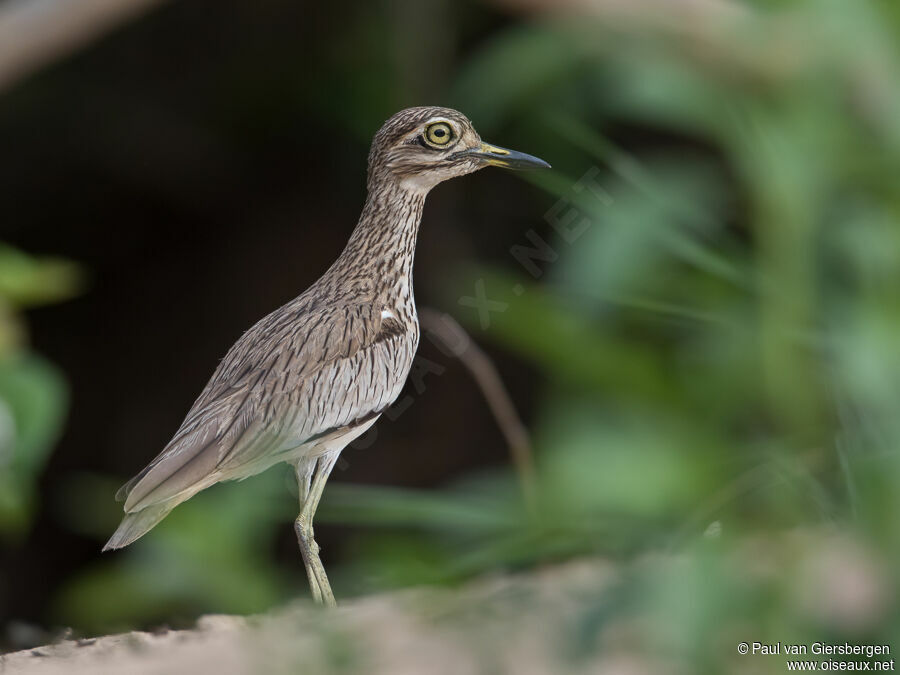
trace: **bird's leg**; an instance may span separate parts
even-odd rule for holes
[[[295,531],[309,582],[311,594],[313,599],[316,604],[322,604],[325,602],[323,594],[318,581],[318,571],[315,566],[315,562],[318,562],[318,555],[317,546],[313,538],[308,521],[305,521],[302,515],[295,520]]]
[[[315,472],[295,524],[298,541],[310,581],[311,591],[315,602],[331,607],[336,605],[325,570],[319,558],[319,548],[314,539],[312,521],[329,475],[339,455],[338,451],[322,455],[315,464]],[[307,473],[312,473],[312,469],[307,469]],[[301,493],[305,490],[301,486]]]
[[[310,553],[310,542],[314,543],[311,522],[307,528],[299,515],[294,524],[294,527],[307,575],[313,600],[317,604],[322,604],[322,594],[311,564]],[[310,491],[312,476],[316,466],[316,459],[302,459],[296,466],[296,474],[299,491],[299,499],[301,514],[308,499]]]

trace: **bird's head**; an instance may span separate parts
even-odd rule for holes
[[[513,169],[549,168],[549,164],[533,156],[484,143],[468,118],[460,112],[448,108],[434,107],[417,107],[403,110],[387,120],[374,138],[369,157],[369,185],[381,181],[397,182],[406,189],[417,192],[426,192],[442,181],[473,172],[490,165]]]

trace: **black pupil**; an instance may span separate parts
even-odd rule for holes
[[[438,138],[443,138],[446,134],[446,130],[442,128],[438,128],[433,131],[434,136]]]

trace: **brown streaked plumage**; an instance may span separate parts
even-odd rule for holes
[[[250,328],[230,349],[165,450],[117,493],[127,514],[103,550],[122,548],[146,533],[180,503],[218,481],[247,478],[283,460],[295,464],[300,490],[301,512],[294,524],[314,600],[333,606],[335,602],[313,538],[312,519],[326,481],[342,448],[369,428],[398,395],[410,369],[420,336],[412,286],[413,257],[424,201],[429,190],[442,181],[492,165],[516,169],[549,166],[536,158],[483,143],[467,118],[456,110],[434,107],[408,108],[389,119],[375,135],[368,161],[368,196],[358,223],[340,257],[309,289]]]

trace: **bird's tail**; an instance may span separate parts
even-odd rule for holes
[[[104,547],[103,551],[118,549],[128,545],[142,536],[159,523],[180,501],[172,501],[151,505],[138,511],[126,514],[121,523]]]

